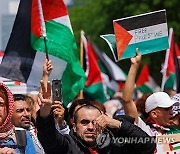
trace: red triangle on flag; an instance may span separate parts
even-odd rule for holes
[[[127,30],[120,26],[117,22],[113,22],[114,30],[116,38],[116,42],[117,50],[118,59],[119,61],[121,57],[128,45],[133,36],[129,33],[128,32]]]
[[[37,0],[32,0],[32,9],[31,26],[31,30],[33,34],[37,37],[43,36],[42,35],[42,25],[41,25],[43,21],[41,21],[40,16],[40,14],[39,9],[42,9],[43,13],[44,21],[48,21],[56,18],[68,15],[68,11],[63,1],[64,0],[53,0],[41,1],[42,8],[39,8],[38,2]]]
[[[4,52],[0,51],[0,57],[3,57],[4,56]]]
[[[124,81],[120,81],[119,84],[119,86],[118,91],[122,91],[123,90],[125,85]]]
[[[89,86],[93,84],[95,84],[99,82],[102,82],[101,73],[101,72],[97,63],[97,58],[95,54],[93,53],[96,53],[92,50],[94,50],[89,42],[87,42],[87,44],[88,54],[87,52],[89,59],[89,66],[88,79],[85,85],[85,86]]]
[[[175,69],[174,54],[175,45],[174,40],[174,32],[172,32],[172,36],[170,37],[171,39],[170,41],[169,54],[168,62],[166,75],[168,78],[170,73],[175,73]]]
[[[177,44],[175,44],[175,50],[177,57],[180,57],[180,50]]]
[[[15,81],[14,83],[19,86],[21,85],[21,82],[19,81]]]
[[[136,83],[137,86],[139,86],[143,84],[148,81],[149,81],[149,71],[148,66],[146,63],[143,67],[138,79]]]

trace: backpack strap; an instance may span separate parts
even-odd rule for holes
[[[25,154],[25,149],[27,144],[26,131],[23,129],[15,129],[15,134],[17,143],[17,147],[19,148],[21,154]]]

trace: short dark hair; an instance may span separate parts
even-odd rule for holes
[[[80,106],[88,104],[90,104],[90,101],[89,101],[85,99],[76,99],[74,100],[73,100],[71,105],[69,109],[69,118],[73,118],[74,112],[74,111],[77,105],[78,106],[79,105]]]
[[[92,101],[91,100],[91,105],[92,105],[96,107],[104,113],[106,112],[105,106],[102,104],[98,102]]]
[[[86,104],[81,106],[74,112],[73,117],[75,125],[77,123],[77,119],[78,111],[83,108],[90,109],[97,109],[102,115],[102,111],[97,107],[91,104]]]
[[[14,101],[20,101],[18,100],[26,101],[25,95],[21,94],[14,94],[13,97],[14,97]]]

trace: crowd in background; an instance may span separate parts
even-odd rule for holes
[[[100,153],[145,153],[157,153],[158,145],[153,141],[154,137],[166,134],[180,134],[180,110],[179,106],[180,100],[180,94],[172,94],[165,92],[148,93],[143,95],[135,100],[133,98],[136,74],[141,60],[141,56],[137,51],[137,56],[132,58],[131,59],[131,66],[125,84],[125,86],[122,93],[118,92],[109,100],[103,104],[92,100],[80,99],[78,97],[73,100],[68,108],[63,105],[63,102],[59,101],[52,101],[51,82],[48,81],[50,73],[53,69],[52,63],[46,59],[43,68],[43,74],[39,93],[36,98],[29,95],[16,94],[12,95],[11,91],[2,83],[0,83],[0,153],[67,153],[89,153],[93,154]],[[127,143],[126,140],[120,143],[114,142],[113,138],[129,138],[147,140],[144,142],[137,142]],[[105,138],[101,138],[104,134]]]

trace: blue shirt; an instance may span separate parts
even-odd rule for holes
[[[26,134],[27,144],[25,150],[25,154],[36,154],[36,153],[35,149],[34,144],[28,132],[26,130]],[[16,144],[13,139],[8,140],[10,141],[4,142],[0,141],[0,144],[3,145],[16,145]],[[17,148],[15,149],[17,153],[20,153],[20,150]]]

